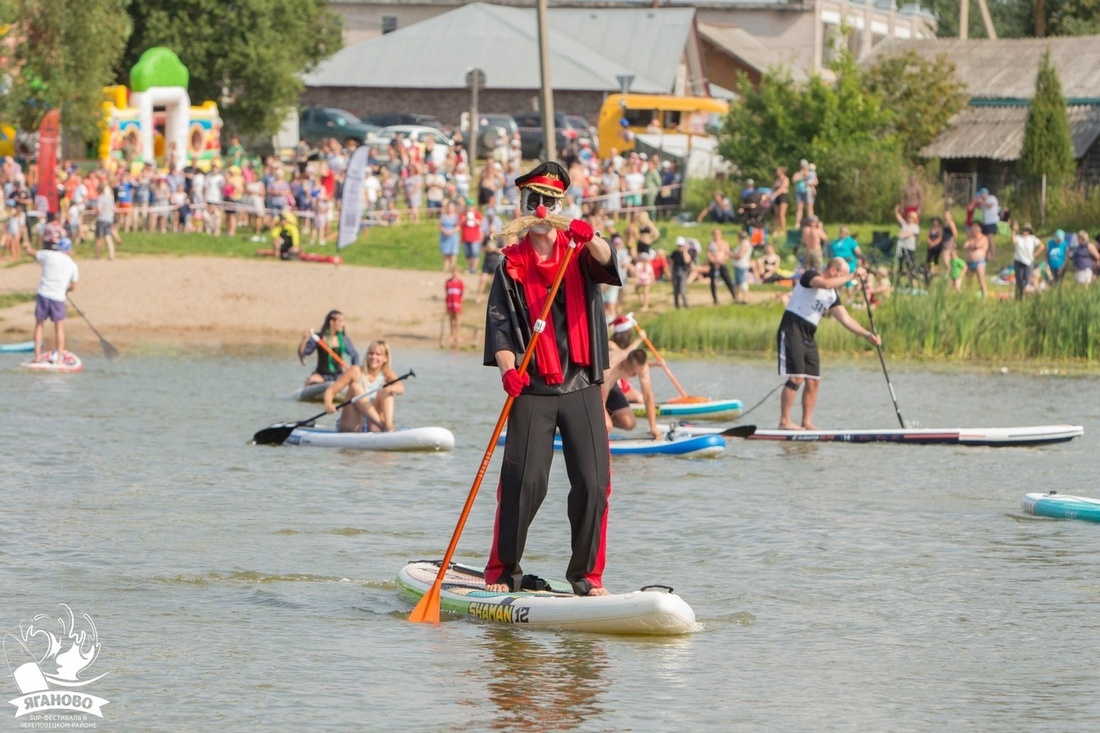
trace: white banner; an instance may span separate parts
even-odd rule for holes
[[[337,245],[341,249],[355,242],[358,238],[364,206],[363,189],[369,151],[367,145],[360,145],[350,158],[346,172],[342,196],[340,221]]]
[[[102,709],[109,701],[97,696],[84,693],[76,693],[52,691],[45,691],[28,694],[9,701],[13,705],[17,707],[16,718],[29,714],[33,714],[48,710],[67,710],[72,712],[89,714],[102,718]],[[64,727],[59,724],[51,727]]]

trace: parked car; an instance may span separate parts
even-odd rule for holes
[[[370,128],[348,111],[329,107],[308,107],[300,112],[298,121],[299,137],[312,145],[326,138],[334,138],[342,142],[352,140],[360,144],[367,142],[371,132]]]
[[[518,131],[518,126],[515,120],[511,115],[501,114],[479,114],[478,119],[477,150],[478,158],[488,158],[502,136],[509,141],[513,139]]]
[[[391,142],[397,134],[401,134],[404,138],[413,140],[419,145],[422,154],[424,152],[426,140],[431,137],[434,145],[449,149],[455,143],[439,129],[427,126],[409,125],[395,125],[381,129],[370,143],[375,152],[374,157],[380,162],[387,162],[389,158],[389,150]]]
[[[377,113],[365,116],[360,120],[364,123],[375,125],[381,128],[397,125],[414,125],[431,127],[442,130],[445,125],[436,117],[431,115],[411,113]]]
[[[525,158],[545,160],[542,118],[541,112],[525,112],[513,116],[517,123],[520,136],[522,156]],[[592,140],[591,129],[586,119],[582,117],[565,113],[555,113],[555,142],[559,153],[570,141]]]

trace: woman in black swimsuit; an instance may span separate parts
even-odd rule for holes
[[[776,169],[776,175],[772,190],[772,204],[775,214],[775,228],[778,233],[785,236],[786,228],[786,218],[788,206],[788,196],[790,180],[786,173],[785,167],[779,165]]]

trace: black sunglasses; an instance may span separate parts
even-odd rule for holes
[[[547,209],[551,209],[556,206],[560,199],[555,197],[533,191],[528,194],[526,201],[526,208],[530,211],[535,211],[540,204],[546,206]]]

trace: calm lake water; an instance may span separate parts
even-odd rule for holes
[[[1099,496],[1096,449],[1100,431],[1100,387],[1094,378],[894,366],[891,373],[905,419],[929,428],[1072,423],[1086,426],[1083,439],[1042,449],[735,443],[718,459],[615,458],[606,585],[617,592],[656,582],[672,585],[694,608],[704,629],[683,638],[625,638],[504,628],[455,619],[436,626],[409,623],[393,579],[405,561],[442,556],[504,399],[497,376],[472,355],[398,349],[395,369],[417,371],[399,405],[399,424],[448,426],[459,444],[450,454],[383,454],[247,445],[252,433],[275,421],[306,418],[321,408],[288,399],[306,371],[286,355],[126,355],[113,365],[89,350],[83,375],[24,374],[17,356],[0,357],[0,488],[0,634],[18,633],[19,623],[68,605],[94,619],[102,650],[85,675],[109,673],[87,690],[109,701],[98,727],[109,730],[632,730],[1087,731],[1100,722],[1096,650],[1100,637],[1100,526],[1086,522],[1036,519],[1019,510],[1024,492],[1053,490]],[[894,427],[897,419],[878,363],[841,364],[828,356],[816,422],[824,427]],[[675,360],[676,377],[693,393],[742,399],[749,407],[779,383],[771,361]],[[546,577],[561,577],[568,558],[564,468],[555,464],[551,492],[531,533],[525,568]],[[457,559],[479,565],[488,552],[499,450],[461,538]],[[771,427],[778,418],[778,394],[745,421]],[[0,730],[19,729],[11,706],[3,705]],[[14,678],[0,683],[0,701],[18,697]],[[675,394],[663,375],[656,374],[659,397]]]

